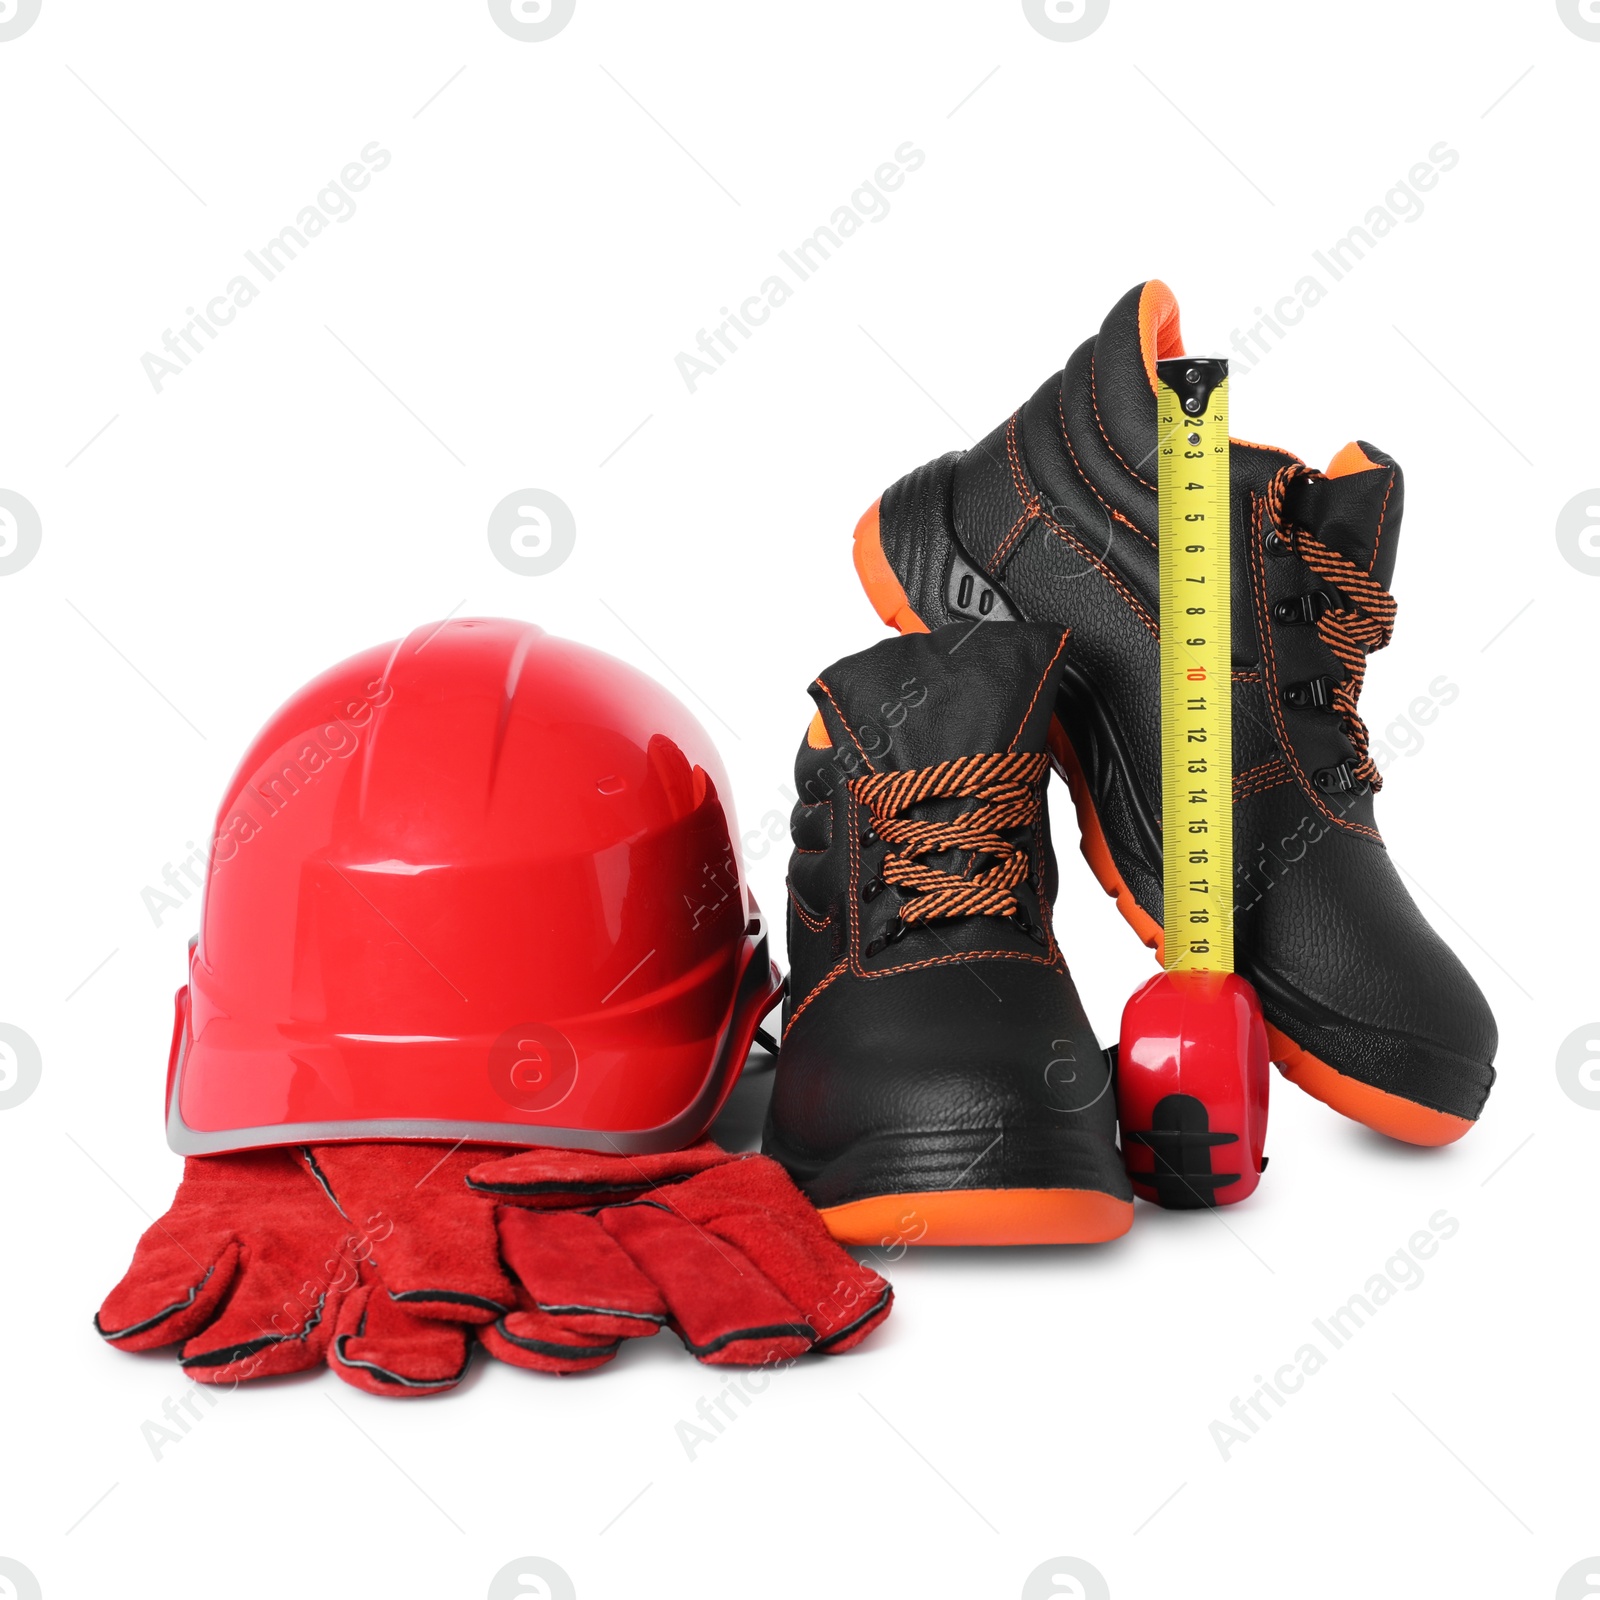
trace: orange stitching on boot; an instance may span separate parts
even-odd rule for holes
[[[1091,355],[1090,385],[1091,403],[1096,425],[1102,439],[1116,460],[1133,479],[1147,489],[1155,490],[1156,484],[1145,479],[1125,460],[1110,439],[1100,414],[1097,396],[1097,363]],[[1059,390],[1058,391],[1058,414],[1064,439],[1068,435]],[[1070,438],[1067,444],[1071,450]]]
[[[1250,797],[1293,780],[1293,773],[1281,756],[1275,756],[1235,776],[1233,788],[1234,802]]]
[[[1041,677],[1017,730],[1008,746],[1008,750],[1014,750],[1017,740],[1021,737],[1044,686],[1052,680],[1056,664],[1066,645],[1071,630],[1063,630],[1062,636],[1052,657]]]
[[[1153,637],[1159,638],[1159,627],[1137,596],[1106,562],[1090,549],[1066,526],[1058,522],[1048,512],[1041,512],[1040,520],[1074,549],[1108,581]]]
[[[1365,571],[1370,574],[1376,566],[1386,523],[1387,510],[1395,483],[1396,473],[1394,469],[1389,468],[1389,480],[1378,520],[1378,526],[1374,541],[1372,557]]]
[[[786,884],[789,900],[803,924],[812,932],[823,932],[833,920],[831,913],[819,920],[799,900],[791,884]]]
[[[1008,530],[986,567],[991,577],[999,578],[1001,569],[1015,547],[1037,516],[1037,508],[1025,508]]]
[[[1022,504],[1019,514],[985,566],[991,577],[998,577],[1001,569],[1022,536],[1041,511],[1040,497],[1027,483],[1026,475],[1022,468],[1016,437],[1018,414],[1014,413],[1007,423],[1005,437],[1007,458],[1011,471],[1013,489]]]
[[[856,975],[869,980],[934,966],[992,960],[1014,960],[1031,962],[1053,968],[1060,964],[1060,955],[1036,955],[1021,951],[984,950],[976,952],[955,952],[947,955],[921,959],[891,967],[869,970],[860,967],[852,968]]]
[[[842,725],[870,770],[877,771],[859,738],[849,723],[831,690],[819,676],[816,680],[817,687],[821,689],[832,705]]]
[[[786,1035],[804,1011],[823,990],[848,969],[848,960],[841,960],[824,975],[800,1004],[790,1015],[784,1031]]]
[[[1159,637],[1158,628],[1146,609],[1133,592],[1107,563],[1084,543],[1077,534],[1058,521],[1039,501],[1038,519],[1073,548],[1107,580],[1152,635]],[[1019,457],[1012,463],[1014,492],[1025,502],[1030,496],[1037,502],[1039,498],[1027,479],[1025,468]],[[1134,524],[1102,501],[1107,513],[1152,543]]]
[[[1095,485],[1091,477],[1084,470],[1068,432],[1064,414],[1064,405],[1058,388],[1056,403],[1059,427],[1078,477],[1110,517],[1126,526],[1154,549],[1155,539],[1124,514],[1112,507]]]

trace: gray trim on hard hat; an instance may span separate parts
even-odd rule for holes
[[[420,1118],[365,1119],[273,1124],[251,1128],[208,1131],[193,1128],[183,1121],[180,1108],[183,1072],[191,1036],[185,1025],[168,1104],[167,1135],[170,1148],[182,1155],[210,1155],[272,1146],[382,1140],[450,1141],[580,1149],[623,1154],[649,1154],[681,1149],[706,1126],[712,1108],[741,1064],[729,1060],[736,1048],[735,1027],[748,1008],[758,1005],[764,995],[781,996],[783,984],[775,975],[768,952],[764,925],[755,936],[753,952],[741,977],[707,1077],[693,1103],[677,1117],[652,1128],[632,1130],[598,1130],[536,1126],[524,1122],[468,1121]],[[752,1018],[752,1028],[770,1008],[769,1004]]]

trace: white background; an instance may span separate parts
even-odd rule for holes
[[[1052,1556],[1092,1562],[1114,1596],[1553,1595],[1571,1565],[1597,1553],[1593,1112],[1557,1082],[1558,1046],[1596,1015],[1593,636],[1600,580],[1559,553],[1560,508],[1596,482],[1593,120],[1600,54],[1547,3],[1302,6],[1119,1],[1089,38],[1052,42],[1009,0],[977,4],[658,5],[587,0],[552,40],[516,42],[481,4],[118,5],[47,0],[35,25],[0,48],[0,484],[38,509],[41,551],[0,585],[5,840],[0,1019],[37,1041],[41,1086],[0,1118],[0,1555],[26,1564],[45,1596],[479,1595],[518,1556],[558,1562],[580,1596],[1013,1595]],[[1098,1249],[921,1253],[891,1266],[897,1311],[858,1354],[788,1370],[691,1461],[674,1428],[724,1382],[662,1337],[590,1379],[555,1381],[482,1361],[453,1396],[399,1406],[320,1375],[239,1389],[155,1460],[140,1427],[191,1387],[168,1355],[134,1358],[101,1346],[89,1318],[180,1173],[162,1138],[162,1069],[193,908],[151,921],[140,892],[205,836],[231,767],[274,705],[327,664],[450,611],[521,616],[626,657],[683,695],[722,746],[746,831],[780,812],[814,673],[882,635],[849,565],[854,518],[896,476],[1000,423],[1140,279],[1163,276],[1178,293],[1190,350],[1222,349],[1354,226],[1441,140],[1460,161],[1232,392],[1235,431],[1321,461],[1357,433],[1399,457],[1409,481],[1395,643],[1372,664],[1363,709],[1392,756],[1379,814],[1392,852],[1498,1012],[1501,1079],[1475,1132],[1440,1152],[1389,1145],[1278,1081],[1266,1181],[1250,1204],[1214,1217],[1140,1211],[1127,1239]],[[393,160],[314,243],[158,395],[140,361],[375,139]],[[693,394],[674,362],[908,140],[927,158],[869,222]],[[1441,1210],[1459,1225],[1424,1270],[1226,1461],[1209,1430]],[[1060,929],[1092,1019],[1105,1038],[1150,959],[1091,880],[1062,805]],[[575,553],[551,576],[515,576],[489,550],[489,510],[528,486],[560,495],[577,519]],[[781,914],[786,844],[749,859],[758,898]],[[1426,727],[1396,722],[1442,673],[1460,692]]]

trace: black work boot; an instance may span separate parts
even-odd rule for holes
[[[1289,1079],[1343,1113],[1401,1140],[1435,1145],[1459,1138],[1480,1114],[1494,1077],[1495,1021],[1477,985],[1421,915],[1381,842],[1371,799],[1380,782],[1357,706],[1367,654],[1387,643],[1396,607],[1390,593],[1403,501],[1401,469],[1373,446],[1348,444],[1322,474],[1287,452],[1234,440],[1232,452],[1236,914],[1236,965],[1260,992],[1274,1058]],[[1165,285],[1153,280],[1125,295],[1092,338],[1011,419],[971,450],[943,457],[898,481],[864,517],[856,533],[856,567],[881,617],[904,630],[968,619],[1030,619],[1071,626],[1073,644],[1058,712],[1066,738],[1055,751],[1074,791],[1087,859],[1134,929],[1158,950],[1162,931],[1155,360],[1183,354],[1176,302]]]
[[[1132,1222],[1132,1192],[1115,1143],[1115,1102],[1108,1065],[1082,1010],[1051,924],[1056,875],[1046,813],[1047,735],[1064,659],[1064,630],[1053,626],[979,627],[967,624],[885,642],[830,667],[810,687],[819,709],[797,759],[788,909],[789,988],[764,1150],[784,1164],[842,1241],[861,1244],[1092,1243],[1121,1235]]]

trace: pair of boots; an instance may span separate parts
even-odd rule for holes
[[[903,635],[836,664],[811,685],[818,709],[796,763],[783,1039],[765,1141],[846,1243],[1099,1242],[1132,1223],[1132,1192],[1117,1149],[1112,1067],[1084,1016],[1057,939],[1045,788],[1052,763],[1070,783],[1087,860],[1134,930],[1160,953],[1162,898],[1155,361],[1183,354],[1176,302],[1155,280],[1128,293],[1064,368],[985,441],[921,467],[890,488],[856,528],[855,565],[876,610]],[[1233,442],[1235,961],[1260,995],[1273,1056],[1285,1076],[1338,1111],[1394,1138],[1428,1146],[1457,1140],[1479,1116],[1494,1078],[1495,1021],[1474,981],[1421,915],[1384,848],[1372,811],[1380,779],[1357,704],[1368,654],[1388,642],[1396,608],[1390,592],[1404,496],[1399,466],[1369,444],[1348,444],[1321,473],[1284,450]]]

